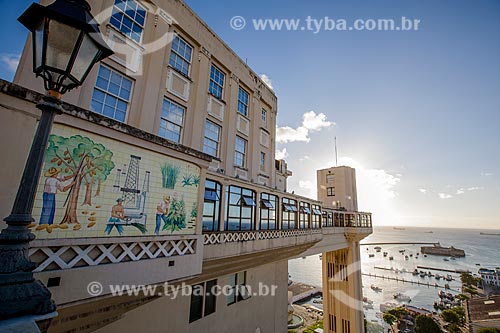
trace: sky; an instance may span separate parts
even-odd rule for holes
[[[359,209],[372,212],[375,225],[500,229],[500,2],[496,0],[340,0],[218,1],[186,0],[188,5],[256,72],[272,86],[278,99],[277,155],[286,159],[293,174],[289,179],[289,191],[316,198],[316,170],[335,165],[334,137],[337,138],[338,164],[356,167]],[[252,20],[265,19],[300,19],[302,27],[308,16],[318,24],[320,19],[335,20],[340,28],[343,19],[350,25],[357,19],[394,19],[398,25],[402,17],[413,20],[420,20],[418,30],[402,31],[370,31],[317,29],[315,25],[294,31],[256,30]],[[0,78],[11,80],[27,34],[16,19],[31,2],[19,0],[6,2],[0,15]],[[234,16],[242,16],[247,24],[239,31],[230,25]]]

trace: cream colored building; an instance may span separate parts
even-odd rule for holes
[[[287,192],[286,180],[291,174],[284,161],[274,161],[277,96],[184,2],[175,0],[143,1],[89,0],[106,40],[116,53],[92,70],[82,87],[65,95],[64,113],[56,117],[33,211],[36,222],[31,229],[37,238],[31,245],[30,256],[37,264],[36,277],[48,286],[58,307],[59,316],[53,321],[49,332],[260,332],[285,332],[287,316],[287,259],[339,250],[347,252],[343,264],[357,260],[358,240],[372,232],[370,212],[324,210],[322,202]],[[2,174],[0,213],[9,214],[39,114],[35,106],[43,92],[42,80],[34,78],[31,69],[31,41],[28,37],[13,84],[0,80],[2,156],[8,156]],[[160,296],[166,282],[170,285],[198,285],[207,290],[214,285],[247,286],[256,291],[261,284],[278,286],[275,296],[237,297],[233,294],[228,296],[180,297]],[[75,183],[70,191],[57,191],[54,211],[51,215],[45,208],[44,181],[57,176],[74,176]],[[159,287],[154,295],[112,295],[112,285],[154,285]],[[338,318],[350,321],[350,332],[356,332],[364,324],[356,313],[337,303]],[[356,298],[360,297],[359,272],[352,271],[356,276],[345,287]],[[125,218],[112,217],[114,205],[124,205]],[[96,295],[90,286],[97,281],[103,289]]]
[[[339,209],[343,208],[349,211],[358,211],[357,195],[356,178],[355,169],[347,166],[340,166],[319,170],[317,170],[317,197],[319,201],[323,202],[324,207],[335,209]]]

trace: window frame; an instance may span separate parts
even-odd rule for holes
[[[292,229],[296,229],[297,225],[297,200],[292,199],[288,198],[282,198],[281,202],[283,207],[281,217],[282,217],[281,222],[281,229],[285,230]]]
[[[211,314],[216,312],[217,296],[213,291],[215,291],[213,287],[217,285],[217,279],[212,279],[199,283],[190,287],[192,291],[190,301],[189,319],[189,323],[192,323],[205,317]],[[193,308],[193,299],[198,302],[202,301],[199,307],[199,313],[194,313]],[[207,310],[207,302],[213,300],[213,304],[212,308]],[[199,289],[202,289],[201,296],[199,290]]]
[[[320,205],[312,204],[311,207],[312,214],[311,215],[311,223],[310,227],[313,229],[321,228],[322,216],[321,207]]]
[[[261,112],[261,116],[262,124],[265,126],[263,127],[267,127],[267,110],[263,108],[262,108]]]
[[[205,124],[204,136],[203,145],[203,152],[211,156],[218,158],[220,153],[220,141],[222,129],[222,127],[214,122],[213,122],[208,119],[206,119]],[[218,129],[217,136],[218,136],[217,141],[211,138],[206,136],[207,130],[207,124],[209,124],[214,127]],[[205,146],[209,149],[214,149],[206,144],[205,145],[206,141],[215,142],[216,149],[215,155],[213,155],[205,150]]]
[[[186,39],[182,37],[179,33],[175,32],[172,41],[169,58],[168,65],[173,69],[181,74],[186,77],[189,78],[191,71],[192,59],[194,48]],[[189,54],[190,59],[189,60],[177,50],[173,49],[174,42],[177,38],[181,42],[186,46],[190,48],[190,56]],[[187,74],[182,69],[182,65],[180,69],[176,66],[177,62],[177,58],[180,59],[182,64],[182,62],[187,63]],[[178,58],[171,57],[174,55]],[[175,64],[171,64],[172,61]],[[179,46],[181,45],[179,42]]]
[[[275,230],[279,229],[278,222],[279,224],[277,217],[279,212],[278,209],[279,198],[275,195],[267,193],[261,193],[260,202],[260,213],[259,230]]]
[[[203,209],[202,216],[202,232],[215,232],[219,230],[220,221],[221,215],[221,202],[222,186],[219,182],[209,179],[205,179],[205,189]],[[216,197],[215,200],[206,197],[207,191],[214,193]],[[204,222],[209,219],[207,218],[211,218],[211,227],[209,227],[209,224]],[[208,211],[209,205],[212,210]]]
[[[211,66],[209,76],[209,85],[208,90],[209,94],[220,100],[223,100],[224,92],[225,79],[226,75],[224,71],[222,71],[219,67],[212,63]],[[217,71],[222,77],[222,85],[218,82],[215,80],[215,76],[216,72],[215,71]],[[220,96],[212,91],[212,86],[215,86],[216,88],[220,88]],[[212,70],[213,69],[215,74],[214,74],[214,78],[212,78]]]
[[[247,140],[237,135],[236,134],[235,143],[234,157],[233,162],[235,167],[245,168],[246,164],[246,156],[247,152],[248,142]],[[242,152],[238,150],[238,139],[242,141],[244,145],[243,144],[244,151]],[[237,159],[240,155],[241,157],[241,165],[237,163]]]
[[[165,96],[163,99],[162,107],[162,111],[160,115],[160,126],[158,132],[158,136],[159,136],[177,144],[182,144],[185,117],[187,108],[180,104],[175,102],[171,99]],[[177,124],[166,116],[164,118],[165,106],[166,103],[169,103],[177,109],[182,109],[182,125]],[[177,135],[178,134],[168,129],[168,123],[175,127],[179,127],[179,134],[178,132],[179,140],[177,141],[168,138],[167,133],[173,133]],[[164,131],[165,136],[161,134],[162,130],[162,121],[167,122]],[[170,108],[168,110],[170,113]]]
[[[133,0],[120,0],[122,1],[115,0],[113,4],[112,13],[109,19],[109,24],[118,31],[122,34],[136,43],[142,44],[143,38],[143,34],[145,27],[147,19],[147,14],[148,12],[145,6],[142,5],[139,1]],[[134,11],[134,19],[130,16],[127,9],[127,4],[130,2],[135,3],[137,7]],[[130,29],[130,34],[122,30],[124,17],[130,21],[132,25],[129,29]],[[136,25],[141,28],[138,41],[132,37],[134,31],[133,26]],[[144,14],[143,18],[144,22],[142,24],[136,20],[137,13],[139,8],[143,10]],[[121,8],[117,5],[117,2],[125,4],[125,10]],[[122,15],[122,19],[118,20],[114,15],[118,13]],[[119,27],[114,23],[114,19],[119,22]]]
[[[238,103],[237,112],[245,117],[249,118],[249,111],[250,95],[245,89],[240,86],[239,85],[238,96]],[[242,96],[246,96],[246,104],[241,98]],[[244,107],[244,113],[241,109],[241,107]]]
[[[299,229],[308,229],[310,228],[311,218],[310,204],[306,202],[300,201],[299,204]]]
[[[265,172],[266,156],[265,152],[262,152],[261,150],[260,155],[259,167],[260,171],[261,171]]]
[[[228,286],[231,286],[231,293],[226,297],[227,306],[229,306],[248,299],[252,296],[251,295],[247,287],[247,271],[242,271],[235,273],[228,276]],[[245,290],[245,293],[248,293],[246,298],[240,290]],[[231,280],[234,276],[234,283],[231,282]]]
[[[226,217],[224,223],[224,231],[246,231],[255,230],[255,213],[256,205],[255,201],[256,197],[256,192],[250,189],[245,188],[233,185],[226,186]],[[252,199],[253,203],[248,200],[245,199]],[[233,225],[237,226],[236,228],[232,227]]]
[[[335,187],[328,187],[326,188],[327,196],[335,196]]]
[[[93,88],[90,105],[89,109],[93,112],[126,124],[127,120],[135,82],[130,78],[126,75],[110,67],[100,63],[95,83]],[[108,95],[112,98],[116,99],[115,105],[113,108],[114,112],[113,117],[107,115],[103,112],[106,106],[112,107],[106,104],[107,97]],[[123,120],[122,120],[116,118],[117,110],[117,106],[119,101],[120,101],[126,104],[125,114]],[[120,76],[120,84],[118,87],[118,94],[113,93],[110,89],[111,84],[117,85],[112,82],[112,78],[113,74]],[[128,100],[121,96],[121,94],[123,87],[123,80],[130,82],[130,89],[128,92]],[[99,79],[103,80],[107,80],[107,85],[106,90],[98,85]],[[102,102],[98,100],[94,97],[97,90],[104,95]],[[109,71],[109,77],[106,79],[100,75],[101,69]],[[98,111],[93,107],[93,103],[100,104],[102,105],[101,112]]]

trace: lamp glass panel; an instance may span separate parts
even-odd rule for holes
[[[46,61],[46,65],[58,69],[62,71],[66,70],[72,54],[75,49],[81,31],[78,29],[59,22],[55,20],[49,20],[49,26],[47,40]]]
[[[86,34],[84,36],[73,66],[71,70],[71,74],[77,81],[81,82],[83,78],[86,73],[88,68],[92,67],[95,58],[99,51],[97,44]]]

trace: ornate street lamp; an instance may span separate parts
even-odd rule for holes
[[[95,64],[113,53],[101,37],[98,25],[91,14],[89,4],[84,0],[57,0],[46,7],[38,4],[33,4],[17,19],[32,32],[33,48],[33,70],[37,77],[42,76],[47,93],[37,107],[42,113],[29,154],[11,213],[5,220],[8,226],[0,233],[0,321],[23,316],[51,317],[55,315],[55,305],[47,288],[39,281],[34,279],[33,272],[35,265],[28,257],[29,244],[35,237],[26,226],[34,221],[32,214],[33,204],[49,136],[55,115],[62,112],[60,97],[64,93],[81,85],[92,68]]]

